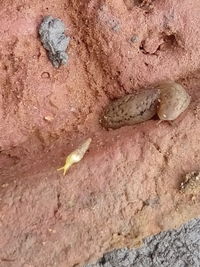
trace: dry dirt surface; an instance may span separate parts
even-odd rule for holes
[[[76,267],[95,260],[106,252],[114,248],[139,246],[142,238],[169,229],[200,215],[200,197],[199,190],[183,190],[182,186],[189,173],[197,172],[200,168],[200,27],[200,0],[194,0],[72,0],[42,0],[0,0],[0,68],[1,72],[0,79],[0,265],[7,267],[35,267],[42,266]],[[166,78],[178,81],[185,87],[192,98],[191,106],[171,125],[166,122],[158,124],[158,120],[151,120],[141,124],[108,131],[102,128],[99,122],[100,115],[109,101],[148,86],[153,83]],[[57,69],[53,67],[38,37],[38,27],[46,14],[62,19],[67,28],[66,33],[71,39],[67,50],[69,58],[68,64]],[[92,138],[90,149],[79,163],[70,168],[65,177],[57,168],[63,165],[67,154],[88,137]]]

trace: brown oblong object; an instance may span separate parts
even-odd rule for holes
[[[107,128],[111,128],[115,129],[124,126],[128,125],[132,125],[143,122],[152,118],[156,114],[158,102],[159,94],[159,90],[154,88],[145,90],[136,94],[127,95],[116,100],[111,102],[106,109],[101,120],[102,125]]]
[[[160,104],[157,111],[158,117],[162,120],[174,120],[183,112],[184,112],[189,105],[191,98],[184,88],[179,84],[171,81],[167,82],[163,82],[156,86],[160,91],[160,98],[159,100]]]

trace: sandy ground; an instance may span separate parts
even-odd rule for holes
[[[200,214],[199,204],[200,200],[199,190],[182,192],[180,188],[186,173],[200,169],[200,100],[200,73],[199,69],[200,59],[200,15],[200,2],[196,0],[173,1],[169,0],[159,1],[101,0],[71,1],[63,0],[41,1],[3,0],[0,4],[0,32],[2,37],[0,43],[0,184],[0,256],[3,266],[64,266],[75,267],[94,260],[110,249],[126,246],[138,246],[143,237],[174,227]],[[189,109],[171,125],[166,122],[159,124],[156,119],[138,125],[107,131],[98,123],[101,113],[110,100],[138,90],[166,78],[179,81],[193,98]],[[68,49],[69,59],[68,65],[55,69],[49,61],[46,53],[38,37],[38,27],[46,14],[61,18],[67,27],[66,33],[71,39]],[[66,155],[89,136],[93,140],[89,150],[81,162],[71,168],[65,177],[55,169],[63,165]]]

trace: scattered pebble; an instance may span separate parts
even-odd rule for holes
[[[132,43],[135,43],[139,41],[139,37],[137,35],[133,35],[130,40]]]
[[[52,116],[45,116],[44,119],[45,120],[50,122],[51,121],[54,119]]]
[[[7,183],[3,184],[2,183],[1,187],[4,188],[8,187],[10,185]]]
[[[118,32],[120,30],[120,26],[121,25],[117,24],[113,26],[112,29],[113,31]]]
[[[56,230],[49,228],[48,231],[52,233],[56,233]]]

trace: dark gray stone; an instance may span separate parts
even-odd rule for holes
[[[66,52],[67,47],[69,43],[70,38],[66,36],[65,35],[64,30],[65,32],[65,26],[61,19],[55,18],[51,16],[47,16],[46,18],[45,16],[40,26],[39,31],[41,41],[43,44],[44,48],[48,51],[48,55],[51,62],[52,62],[53,66],[57,68],[64,64],[66,64],[68,60],[68,56]]]
[[[127,248],[115,250],[111,252],[107,253],[95,264],[89,264],[84,267],[200,267],[200,218],[192,220],[176,230],[170,230],[145,239],[144,244],[141,248],[135,249],[127,249]]]

